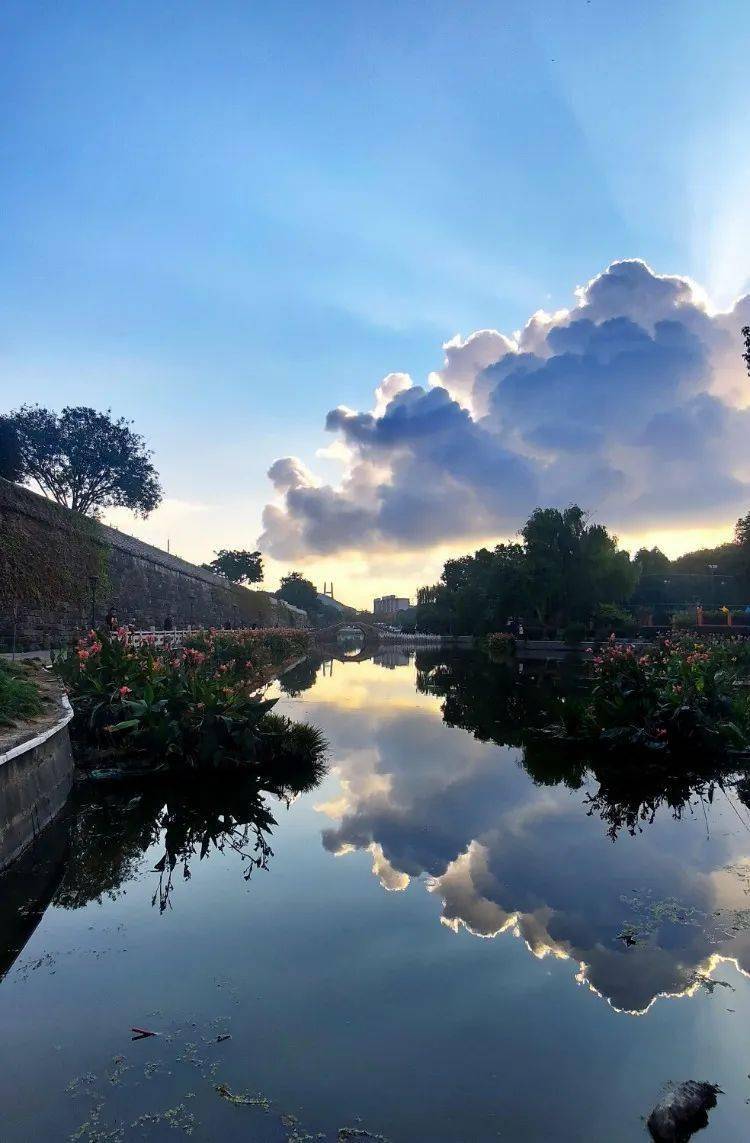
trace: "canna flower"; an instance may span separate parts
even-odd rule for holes
[[[125,697],[127,695],[131,693],[131,688],[125,685],[124,685],[119,688],[119,693],[121,697]]]

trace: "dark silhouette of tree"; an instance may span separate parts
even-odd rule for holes
[[[559,623],[587,619],[598,604],[605,602],[621,602],[627,600],[632,593],[637,577],[627,552],[617,550],[617,537],[611,536],[602,524],[589,524],[587,514],[576,504],[562,511],[552,508],[535,510],[522,531],[532,587],[531,592],[534,607],[540,619],[555,620]]]
[[[439,584],[419,589],[416,619],[417,629],[431,632],[480,635],[505,628],[510,617],[523,617],[562,626],[572,621],[589,621],[602,605],[628,601],[638,578],[638,570],[625,551],[618,550],[617,539],[602,525],[589,523],[587,515],[575,504],[561,512],[557,509],[537,509],[528,520],[522,534],[524,543],[500,544],[492,550],[483,547],[472,555],[446,561]]]
[[[95,515],[104,507],[126,507],[144,518],[160,503],[162,494],[157,475],[142,437],[131,430],[129,422],[122,418],[114,420],[109,413],[100,413],[90,407],[65,407],[59,415],[43,407],[26,405],[10,414],[9,419],[16,431],[21,458],[20,479],[34,482],[54,500],[78,513]]]
[[[22,479],[23,466],[18,435],[14,424],[11,418],[4,416],[0,416],[0,477],[15,483]]]
[[[640,575],[655,575],[667,573],[670,569],[671,563],[668,557],[657,546],[650,549],[642,547],[635,554],[632,561],[637,567]]]
[[[735,540],[737,544],[750,549],[750,512],[738,520],[735,527]]]
[[[293,571],[282,578],[280,589],[275,593],[278,598],[307,611],[315,613],[319,611],[321,606],[318,595],[316,586],[299,572]]]
[[[256,583],[261,582],[263,578],[262,554],[258,551],[236,550],[222,549],[216,553],[216,559],[202,566],[234,584]]]
[[[743,353],[743,357],[748,371],[750,374],[750,325],[742,327],[742,335],[745,349]]]

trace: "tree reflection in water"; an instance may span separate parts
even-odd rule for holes
[[[614,758],[590,755],[579,745],[550,744],[540,740],[532,733],[558,720],[558,704],[579,694],[585,681],[575,658],[558,662],[496,663],[484,654],[454,656],[447,661],[443,652],[419,652],[416,658],[418,691],[442,697],[442,716],[447,725],[464,729],[482,741],[521,748],[520,762],[535,784],[580,789],[596,780],[598,789],[587,789],[583,797],[589,816],[599,814],[613,841],[623,829],[632,835],[653,821],[659,809],[666,806],[676,820],[686,813],[704,813],[716,793],[735,786],[742,802],[750,806],[750,781],[746,770],[729,761],[724,765],[694,757],[682,759],[678,767],[642,753]]]
[[[322,660],[319,656],[309,655],[279,677],[278,681],[281,691],[290,697],[297,697],[315,684]]]
[[[71,812],[70,858],[61,883],[53,899],[54,905],[73,910],[105,897],[115,898],[125,891],[124,887],[143,873],[144,853],[158,845],[162,851],[151,870],[159,875],[151,903],[162,912],[172,905],[175,873],[187,882],[191,877],[191,863],[208,859],[213,854],[231,852],[244,864],[243,876],[247,881],[256,869],[266,869],[273,854],[270,841],[276,822],[268,802],[271,796],[288,806],[298,794],[315,788],[325,771],[318,763],[303,773],[279,773],[275,782],[245,777],[224,777],[220,783],[195,779],[150,779],[138,793],[109,785],[89,786],[76,793]]]

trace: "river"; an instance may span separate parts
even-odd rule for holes
[[[750,811],[733,781],[663,786],[650,771],[621,780],[578,759],[555,757],[528,747],[523,731],[548,719],[549,708],[576,683],[548,668],[494,665],[478,653],[386,650],[374,660],[303,663],[275,689],[280,711],[321,725],[330,742],[329,771],[316,788],[287,796],[162,789],[79,793],[36,852],[0,888],[1,1140],[152,1139],[291,1140],[384,1137],[394,1143],[409,1141],[628,1141],[645,1137],[644,1118],[670,1081],[709,1080],[723,1088],[704,1138],[734,1143],[750,1136],[750,986]],[[159,1033],[134,1040],[132,1027]]]

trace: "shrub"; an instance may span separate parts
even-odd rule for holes
[[[587,634],[587,628],[585,624],[581,622],[572,622],[567,625],[563,632],[563,638],[566,643],[573,644],[579,643],[585,639]]]
[[[603,603],[598,605],[594,618],[595,627],[598,635],[606,637],[613,632],[618,636],[631,635],[635,632],[637,625],[633,613],[613,603]]]

